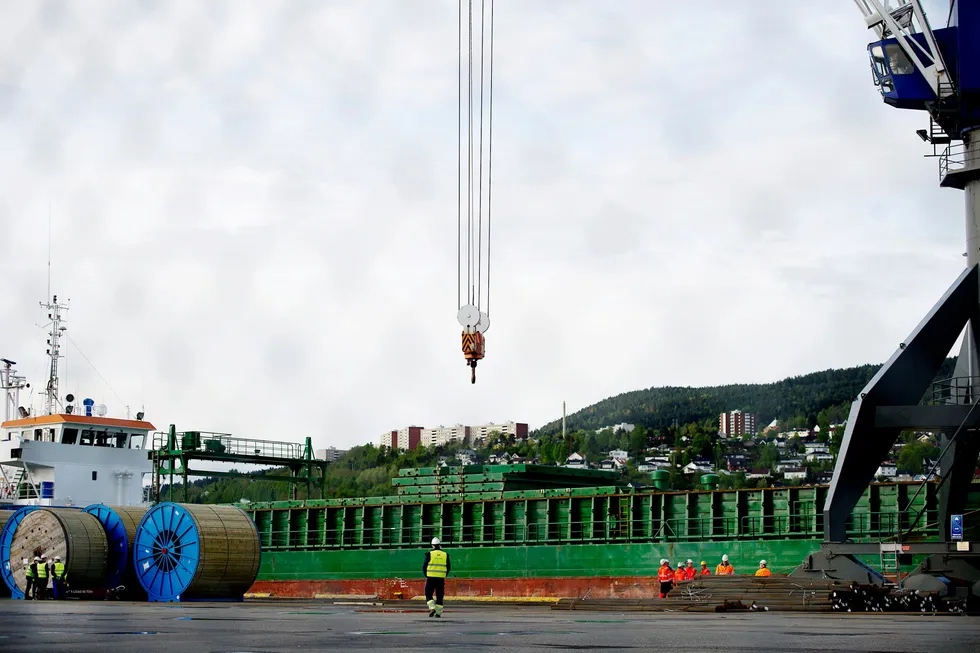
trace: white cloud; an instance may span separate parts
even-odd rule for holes
[[[359,3],[6,3],[0,25],[0,239],[8,258],[4,352],[42,385],[44,365],[37,302],[44,296],[48,205],[53,210],[54,291],[73,299],[68,332],[124,400],[158,423],[276,440],[313,435],[317,446],[357,444],[404,425],[515,419],[538,425],[555,418],[564,399],[571,410],[640,386],[772,380],[817,369],[883,361],[955,277],[962,265],[962,198],[938,187],[935,165],[913,133],[925,117],[885,107],[871,85],[864,45],[871,39],[853,6],[617,3],[527,1],[496,6],[492,311],[487,356],[472,387],[461,354],[455,314],[456,3],[421,1]],[[68,386],[78,394],[94,394],[117,414],[125,408],[69,344]]]

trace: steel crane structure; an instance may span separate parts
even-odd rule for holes
[[[458,16],[457,197],[457,318],[462,330],[462,349],[466,363],[471,369],[471,383],[475,383],[476,364],[485,356],[485,334],[489,328],[490,264],[490,231],[492,172],[493,78],[493,0],[458,0]],[[466,58],[463,55],[463,37],[465,31],[467,42]],[[464,3],[468,7],[464,17]],[[464,141],[464,114],[466,132]]]
[[[854,0],[878,39],[868,45],[874,82],[886,104],[902,109],[926,111],[930,128],[917,131],[919,137],[933,145],[933,155],[939,157],[940,187],[964,190],[966,221],[966,268],[853,402],[824,510],[824,543],[819,554],[811,555],[798,571],[878,582],[882,579],[853,556],[885,554],[885,543],[847,543],[847,518],[903,429],[929,429],[943,434],[938,465],[940,488],[938,512],[940,542],[915,543],[915,527],[923,522],[922,514],[908,515],[908,523],[900,524],[888,549],[894,556],[919,554],[930,555],[911,578],[934,587],[940,575],[980,592],[980,544],[954,540],[950,527],[953,515],[961,515],[980,452],[980,361],[977,348],[980,343],[980,2],[973,0],[950,1],[947,27],[933,30],[919,0]],[[939,367],[962,333],[963,339],[953,378],[933,386]]]

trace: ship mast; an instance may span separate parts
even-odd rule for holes
[[[60,335],[67,329],[62,324],[63,319],[61,315],[61,310],[68,310],[68,304],[59,304],[57,295],[54,295],[50,303],[40,304],[43,308],[47,309],[50,322],[50,329],[47,342],[48,346],[47,353],[50,359],[50,368],[49,377],[45,393],[45,414],[52,415],[59,406],[59,392],[58,361],[60,357]]]
[[[5,417],[4,421],[10,421],[18,418],[19,398],[19,394],[21,389],[30,387],[26,380],[26,378],[18,374],[14,368],[15,362],[5,358],[0,360],[0,390],[3,390],[5,395]]]

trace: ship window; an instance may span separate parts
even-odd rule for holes
[[[84,429],[86,430],[82,430],[81,434],[80,445],[91,446],[94,442],[94,434],[92,430]]]
[[[136,449],[141,449],[145,440],[145,434],[133,434],[130,439],[131,448]]]
[[[126,448],[127,441],[128,435],[124,432],[118,432],[115,436],[115,448]]]
[[[78,434],[78,429],[74,428],[64,428],[62,438],[61,440],[63,444],[73,445],[76,443]]]
[[[92,471],[91,476],[92,481],[97,481],[97,471]]]
[[[871,48],[871,57],[874,70],[878,78],[888,76],[884,65],[885,59],[883,51],[880,45],[876,45]]]
[[[110,442],[110,436],[104,431],[96,433],[95,446],[104,447],[112,446]]]
[[[887,56],[889,66],[893,75],[903,75],[912,74],[916,69],[899,45],[895,44],[889,44],[885,46],[885,52]]]

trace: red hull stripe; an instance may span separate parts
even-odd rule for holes
[[[508,598],[531,599],[550,599],[584,597],[601,598],[657,598],[659,594],[659,583],[656,577],[625,576],[621,577],[600,577],[522,578],[495,579],[491,578],[449,578],[446,582],[446,596],[504,600]],[[250,596],[276,598],[294,598],[375,597],[385,600],[410,599],[424,595],[424,579],[359,579],[355,580],[295,581],[256,581],[248,592]]]

